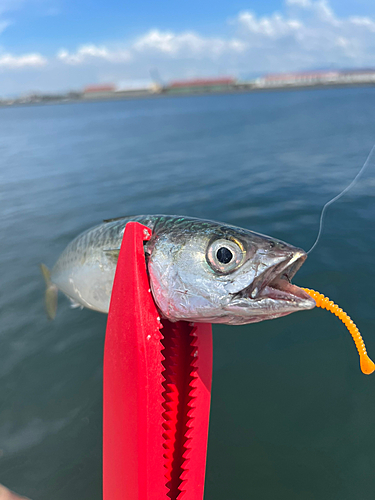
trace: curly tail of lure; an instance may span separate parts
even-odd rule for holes
[[[351,318],[337,305],[327,297],[326,297],[318,292],[307,288],[302,289],[316,301],[316,306],[328,310],[337,316],[346,326],[353,338],[360,357],[360,366],[363,373],[369,375],[375,371],[375,364],[368,356],[364,342],[358,329]]]

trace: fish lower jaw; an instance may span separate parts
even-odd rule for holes
[[[270,309],[269,307],[275,308],[302,309],[311,309],[315,307],[316,303],[306,292],[297,286],[282,278],[278,278],[267,285],[260,289],[254,288],[249,294],[243,293],[237,296],[233,301],[233,303],[237,303],[241,302],[251,308],[256,308],[261,311],[264,306],[264,310]]]

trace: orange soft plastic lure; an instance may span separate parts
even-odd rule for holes
[[[348,315],[337,305],[327,297],[314,290],[306,288],[302,288],[305,292],[311,296],[316,302],[316,306],[328,310],[337,316],[346,326],[353,338],[360,357],[360,366],[363,373],[369,375],[375,371],[375,364],[368,356],[364,342],[357,327]]]

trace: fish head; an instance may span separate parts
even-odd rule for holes
[[[172,321],[186,320],[184,321],[236,324],[245,324],[284,316],[293,312],[314,308],[316,302],[304,291],[291,283],[291,279],[304,262],[307,256],[303,250],[276,239],[247,230],[209,221],[180,218],[174,225],[171,220],[154,228],[154,233],[146,249],[149,276],[154,299],[163,316]]]

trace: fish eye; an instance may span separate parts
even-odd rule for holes
[[[215,271],[219,271],[225,273],[235,270],[242,262],[245,254],[242,247],[239,243],[231,240],[221,239],[215,241],[208,247],[207,256],[207,260],[210,265]]]
[[[216,256],[218,261],[223,264],[228,264],[232,260],[233,256],[232,252],[226,247],[220,247],[217,251]]]

